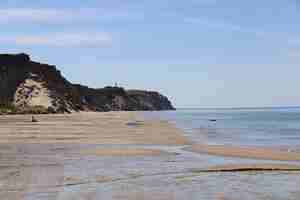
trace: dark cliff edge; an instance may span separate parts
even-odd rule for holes
[[[54,66],[31,61],[30,57],[25,54],[0,54],[0,113],[4,114],[15,113],[58,113],[78,111],[147,111],[172,110],[176,109],[172,105],[168,98],[157,92],[136,90],[128,90],[118,87],[108,87],[96,89],[77,84],[73,84],[63,77],[60,71]]]

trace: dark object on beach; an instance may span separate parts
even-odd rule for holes
[[[218,120],[215,119],[211,119],[208,121],[212,122],[216,122]]]
[[[144,125],[142,121],[137,121],[135,122],[129,122],[125,124],[128,126],[140,126]]]
[[[34,122],[38,122],[38,121],[33,115],[31,121],[31,122],[36,123]]]

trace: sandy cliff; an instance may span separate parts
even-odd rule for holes
[[[152,92],[135,90],[126,91],[125,89],[117,87],[108,87],[96,89],[81,85],[73,84],[63,77],[59,70],[55,66],[33,62],[28,55],[24,54],[11,55],[9,54],[2,54],[0,57],[0,107],[14,107],[14,112],[25,113],[31,112],[46,113],[56,113],[78,111],[82,110],[89,111],[89,110],[96,111],[145,110],[173,110],[174,108],[168,98],[156,92]]]

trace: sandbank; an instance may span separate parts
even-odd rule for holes
[[[184,149],[190,151],[197,153],[203,154],[203,153],[212,155],[232,157],[249,158],[267,160],[289,161],[300,161],[300,153],[298,152],[291,152],[280,150],[273,149],[269,148],[255,147],[244,147],[225,145],[213,145],[199,144],[195,144],[197,145],[193,145],[190,147]]]

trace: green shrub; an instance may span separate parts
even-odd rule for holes
[[[46,108],[43,106],[32,106],[28,107],[18,108],[12,104],[0,104],[0,114],[45,114],[52,113],[56,112],[54,110],[50,108]]]
[[[31,107],[26,107],[21,109],[21,110],[18,111],[18,114],[47,114],[49,113],[47,108],[46,108],[43,106],[29,106]]]
[[[9,103],[3,103],[1,104],[0,105],[0,114],[6,114],[17,113],[18,111],[18,110],[13,104]]]

